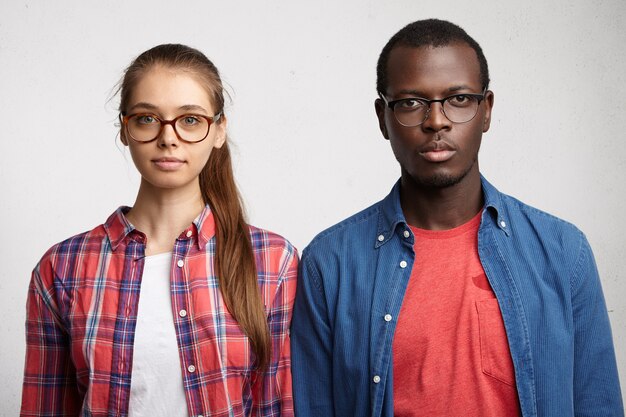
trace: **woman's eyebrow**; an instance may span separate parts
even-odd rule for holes
[[[145,102],[139,102],[130,107],[128,111],[130,112],[132,110],[136,108],[142,108],[150,110],[156,110],[159,108],[158,107],[152,104]]]
[[[184,105],[179,107],[180,110],[191,111],[200,111],[205,113],[208,114],[208,113],[205,108],[202,107],[202,106],[190,104],[191,105]]]

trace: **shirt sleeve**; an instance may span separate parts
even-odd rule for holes
[[[22,395],[21,416],[79,416],[82,401],[76,384],[76,373],[70,355],[69,336],[61,321],[54,295],[54,289],[51,283],[53,274],[51,266],[42,262],[33,272],[29,288],[26,309],[26,353]]]
[[[293,248],[288,253],[284,268],[281,272],[276,293],[269,310],[268,321],[272,343],[272,358],[268,369],[259,376],[253,385],[253,389],[255,415],[262,416],[294,417],[292,386],[291,363],[291,355],[289,329],[291,321],[296,290],[298,263],[298,254]]]
[[[608,314],[597,269],[591,249],[585,237],[581,233],[581,247],[572,282],[572,302],[574,326],[574,408],[576,416],[624,416],[620,387]]]
[[[332,335],[329,323],[327,306],[319,274],[312,261],[304,252],[300,267],[300,273],[291,330],[292,352],[292,369],[294,380],[294,399],[296,415],[300,417],[334,416],[332,368]]]

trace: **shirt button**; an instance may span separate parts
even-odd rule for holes
[[[182,260],[178,260],[177,262],[177,266],[181,268],[184,266],[184,261]]]
[[[392,316],[390,314],[386,314],[384,317],[384,319],[386,322],[390,322],[392,320]]]
[[[373,382],[376,384],[378,384],[381,380],[380,376],[376,375],[373,378]]]
[[[506,222],[503,220],[500,221],[500,226],[503,228],[507,227],[506,226]]]
[[[399,265],[400,265],[401,268],[406,268],[407,264],[407,262],[403,260],[404,261],[401,261]]]
[[[187,369],[189,371],[187,372],[194,373],[196,371],[196,367],[193,365],[189,365]]]
[[[381,242],[384,241],[385,237],[384,239],[384,235],[380,234],[382,235],[379,235],[377,239]]]
[[[403,235],[405,238],[409,238],[410,236],[410,234],[408,230],[405,230],[403,233]]]
[[[179,316],[182,317],[186,317],[187,315],[187,311],[185,309],[181,309],[179,312]]]
[[[187,237],[191,237],[193,233],[191,230],[188,230],[186,234]]]

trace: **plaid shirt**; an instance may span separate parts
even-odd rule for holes
[[[124,215],[128,208],[119,208],[103,225],[53,246],[34,269],[28,295],[26,329],[26,357],[21,416],[127,416],[130,393],[134,334],[145,252],[146,237],[129,223]],[[190,227],[179,236],[174,245],[171,272],[171,300],[189,416],[293,416],[290,364],[289,328],[296,285],[298,256],[295,249],[282,237],[250,226],[250,235],[256,263],[259,286],[265,305],[272,342],[272,358],[269,368],[263,373],[253,370],[254,356],[248,340],[226,308],[214,273],[215,225],[213,215],[207,206]]]

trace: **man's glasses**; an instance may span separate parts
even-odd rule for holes
[[[196,114],[183,114],[171,120],[163,120],[151,113],[138,113],[127,115],[120,115],[121,121],[128,136],[138,142],[146,143],[156,140],[161,133],[165,125],[171,125],[178,139],[185,142],[196,143],[205,139],[208,135],[211,124],[215,123],[221,118],[221,112],[212,117]]]
[[[431,100],[417,97],[388,101],[382,93],[378,95],[392,111],[398,123],[406,127],[413,127],[418,126],[425,122],[429,116],[432,103],[441,103],[444,115],[453,123],[463,123],[471,121],[477,113],[480,102],[484,99],[486,90],[481,94],[457,94],[446,97],[442,99],[435,99]]]

